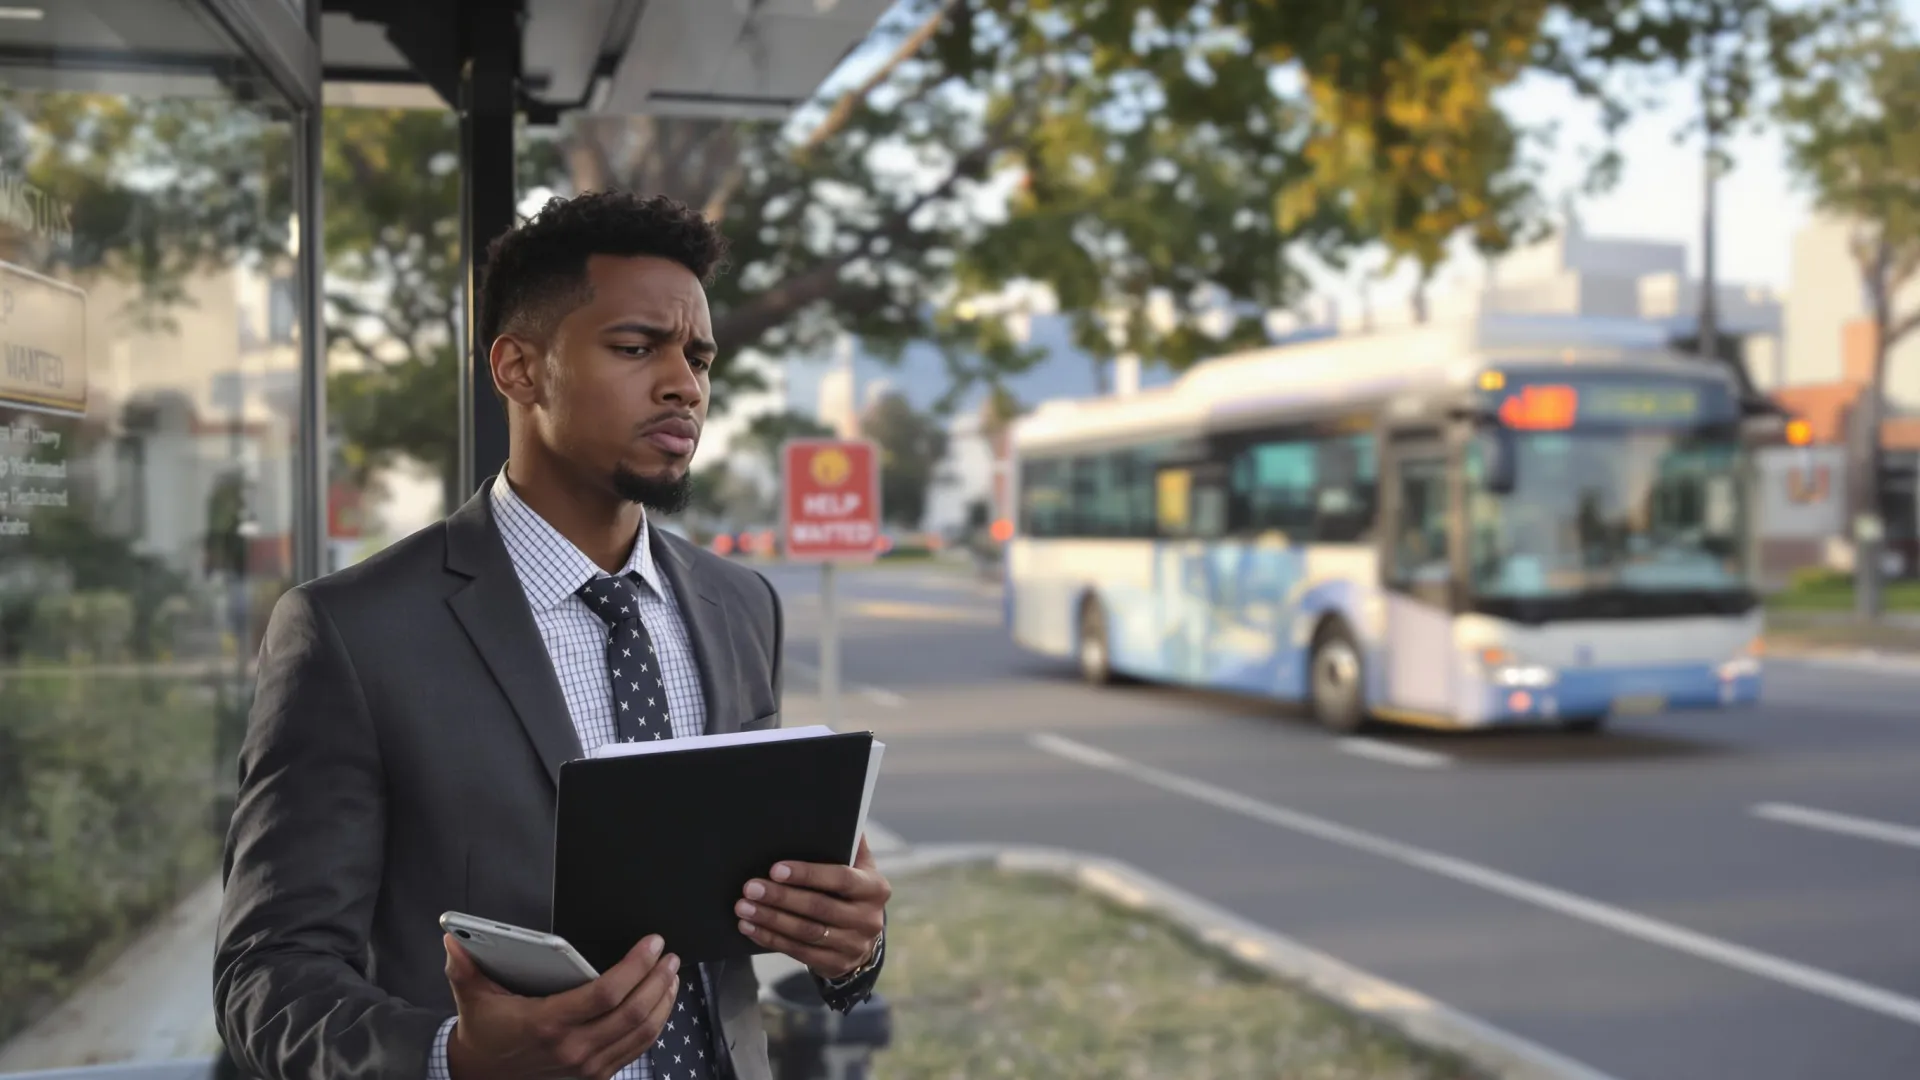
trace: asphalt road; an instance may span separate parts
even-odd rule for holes
[[[1771,660],[1763,705],[1750,711],[1637,718],[1598,736],[1522,733],[1458,736],[1384,733],[1341,741],[1273,704],[1163,688],[1087,689],[1062,664],[1018,652],[1002,633],[997,591],[942,571],[878,568],[840,576],[845,690],[842,722],[873,726],[890,745],[874,817],[912,842],[995,841],[1060,846],[1117,857],[1301,942],[1426,994],[1623,1080],[1920,1078],[1920,671]],[[780,566],[768,572],[789,602],[790,722],[811,720],[820,605],[815,571]]]

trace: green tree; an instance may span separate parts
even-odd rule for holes
[[[782,463],[782,446],[791,439],[830,438],[835,435],[834,430],[805,414],[793,411],[761,413],[752,418],[743,432],[736,437],[737,444],[749,453],[758,456],[775,477],[779,477]]]
[[[862,434],[874,443],[879,455],[882,512],[886,521],[904,529],[918,529],[924,519],[929,492],[938,466],[945,457],[948,437],[936,417],[916,410],[902,394],[890,392],[875,400],[861,419]]]
[[[702,466],[696,471],[694,497],[689,509],[689,515],[723,528],[766,524],[774,519],[778,512],[767,490],[750,475],[723,460]]]
[[[81,280],[102,274],[141,285],[133,311],[118,313],[150,326],[170,326],[173,309],[185,301],[184,281],[192,274],[246,259],[274,271],[289,265],[291,186],[289,130],[263,110],[242,110],[218,101],[0,89],[0,150],[29,183],[71,205],[71,241],[47,253],[55,272]]]
[[[404,455],[442,477],[447,509],[457,506],[458,366],[465,354],[459,219],[458,129],[453,114],[433,111],[329,108],[324,115],[323,182],[327,339],[332,357],[328,381],[328,419],[344,439],[340,462],[360,485]]]
[[[1816,207],[1851,223],[1850,247],[1875,329],[1871,384],[1860,406],[1850,470],[1858,512],[1879,514],[1882,458],[1880,433],[1888,358],[1893,347],[1920,329],[1920,305],[1911,299],[1920,274],[1920,130],[1913,121],[1920,113],[1920,45],[1908,28],[1891,9],[1805,43],[1808,78],[1787,96],[1780,111],[1787,126],[1790,167],[1813,194]],[[1874,620],[1882,614],[1881,545],[1876,536],[1860,537],[1856,550],[1856,605],[1859,615]]]
[[[977,300],[1021,281],[1049,285],[1074,325],[1078,345],[1099,358],[1128,353],[1178,368],[1218,351],[1265,340],[1263,317],[1306,287],[1299,256],[1309,251],[1336,265],[1369,240],[1432,275],[1452,238],[1465,233],[1491,253],[1539,230],[1540,206],[1518,132],[1496,105],[1495,94],[1531,69],[1564,77],[1619,121],[1628,111],[1610,76],[1622,69],[1687,63],[1739,29],[1781,39],[1790,25],[1761,0],[1572,0],[1447,6],[1314,0],[1281,8],[1255,0],[1170,5],[1159,0],[907,0],[878,34],[897,46],[872,75],[785,127],[650,118],[632,125],[602,118],[575,122],[561,145],[574,188],[627,186],[666,191],[723,215],[736,242],[738,271],[715,290],[718,334],[730,353],[815,348],[848,331],[885,355],[916,338],[943,345],[955,394],[1033,362],[999,319],[979,317]],[[1754,65],[1724,65],[1716,100],[1744,115]],[[1152,318],[1152,297],[1172,300],[1172,318]]]
[[[1702,280],[1698,312],[1698,332],[1692,343],[1700,354],[1732,363],[1746,382],[1738,351],[1721,340],[1717,302],[1718,275],[1716,253],[1718,180],[1735,165],[1726,147],[1731,136],[1760,128],[1769,118],[1779,90],[1800,78],[1802,64],[1795,47],[1820,28],[1857,17],[1859,0],[1824,0],[1788,5],[1771,0],[1665,0],[1663,4],[1636,6],[1624,31],[1603,34],[1587,41],[1586,70],[1575,70],[1576,82],[1587,86],[1634,81],[1650,72],[1667,78],[1667,86],[1693,84],[1699,101],[1694,117],[1673,134],[1677,140],[1699,135],[1703,149]],[[1622,165],[1616,148],[1610,148],[1593,164],[1596,181],[1611,182]],[[1613,108],[1608,117],[1615,130],[1627,113]],[[1628,96],[1630,91],[1617,85],[1612,99]]]
[[[862,84],[834,92],[792,124],[576,117],[558,143],[527,139],[521,186],[632,187],[675,194],[720,216],[736,244],[735,268],[711,293],[725,359],[716,399],[754,379],[747,352],[777,356],[853,334],[884,356],[917,339],[935,342],[947,358],[948,404],[1037,360],[980,301],[1020,282],[1048,286],[1087,352],[1182,367],[1222,350],[1265,341],[1264,316],[1305,289],[1304,254],[1336,264],[1371,240],[1430,271],[1455,235],[1496,251],[1540,224],[1539,203],[1522,153],[1525,137],[1499,109],[1494,96],[1529,70],[1561,74],[1620,114],[1607,73],[1691,55],[1696,17],[1665,0],[1523,0],[1465,5],[1311,0],[1280,6],[1261,0],[903,0],[878,34],[894,50]],[[457,277],[451,273],[457,199],[450,116],[328,111],[329,324],[364,364],[332,387],[351,467],[362,472],[401,453],[452,473]],[[284,130],[204,131],[170,102],[75,138],[82,159],[137,146],[191,183],[93,200],[105,217],[163,231],[170,242],[138,246],[139,229],[107,228],[127,252],[216,249],[285,227],[247,208],[263,201],[200,162],[271,161],[284,173]],[[164,259],[139,269],[160,284],[178,269]]]

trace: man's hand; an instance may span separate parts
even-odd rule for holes
[[[892,891],[885,877],[880,874],[863,835],[854,865],[783,862],[772,868],[770,880],[756,879],[744,886],[744,899],[736,904],[741,932],[758,944],[802,962],[817,975],[830,979],[844,978],[867,963],[885,926],[884,911]]]
[[[550,997],[528,998],[512,994],[482,974],[462,947],[450,934],[444,939],[448,958],[446,969],[459,1014],[448,1045],[448,1065],[454,1080],[606,1080],[651,1049],[671,1014],[679,986],[679,958],[663,953],[664,943],[657,935],[642,940],[628,955],[593,982]]]

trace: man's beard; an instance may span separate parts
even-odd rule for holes
[[[623,499],[640,504],[649,511],[670,516],[681,512],[689,506],[693,495],[693,481],[690,472],[684,472],[674,479],[643,476],[623,466],[616,468],[613,478],[614,491]]]

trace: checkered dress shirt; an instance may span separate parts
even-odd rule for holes
[[[524,590],[562,690],[583,751],[617,739],[606,655],[606,624],[577,593],[580,587],[605,572],[515,494],[503,472],[494,482],[490,493],[495,520]],[[641,618],[654,643],[668,699],[675,738],[703,735],[707,713],[689,635],[670,587],[651,558],[648,526],[643,516],[640,532],[622,574],[636,574],[641,582]],[[451,1080],[446,1047],[455,1021],[450,1018],[440,1029],[430,1060],[427,1080]],[[615,1080],[654,1080],[645,1055],[616,1075]],[[709,1002],[716,1000],[710,978],[705,982]]]

